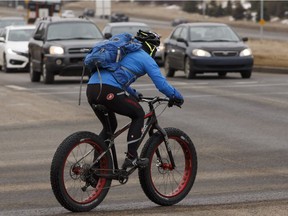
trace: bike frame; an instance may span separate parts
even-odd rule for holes
[[[165,145],[168,153],[172,168],[175,168],[175,164],[170,147],[166,131],[159,125],[156,114],[154,104],[159,103],[164,101],[167,102],[170,100],[166,98],[154,97],[153,98],[147,97],[143,97],[140,101],[148,103],[149,108],[149,112],[145,114],[144,119],[146,119],[146,123],[144,125],[142,134],[139,143],[139,147],[148,133],[150,137],[154,134],[154,130],[159,131],[164,138]],[[91,168],[95,164],[110,150],[111,150],[114,168],[114,174],[119,168],[118,161],[115,144],[114,140],[121,134],[125,131],[129,129],[130,123],[127,124],[113,134],[110,123],[109,118],[108,112],[107,112],[106,108],[100,105],[101,106],[95,106],[95,108],[103,112],[106,118],[106,123],[108,127],[108,134],[112,137],[104,142],[109,141],[107,150],[100,154],[96,160],[92,163]],[[110,177],[113,179],[118,179],[118,177],[110,174],[99,174],[99,178],[101,176],[108,178]],[[157,148],[156,153],[158,159],[162,164],[161,156],[159,151]],[[135,167],[128,171],[128,175],[132,174],[137,168]]]

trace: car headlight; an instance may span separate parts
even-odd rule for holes
[[[15,54],[15,52],[10,48],[8,48],[7,51],[8,54]]]
[[[159,47],[157,47],[157,51],[163,51],[164,49],[164,45],[162,44],[161,43]]]
[[[194,56],[203,57],[211,57],[211,54],[208,52],[204,50],[200,49],[194,49],[193,51],[192,49],[192,53]]]
[[[252,55],[252,53],[251,49],[247,48],[243,50],[240,52],[240,55],[241,57],[250,56]]]
[[[56,46],[51,46],[49,49],[49,53],[55,55],[53,54],[58,55],[64,54],[64,49],[62,47]]]

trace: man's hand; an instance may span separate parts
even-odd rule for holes
[[[184,102],[184,100],[182,99],[174,98],[170,98],[168,103],[168,107],[173,107],[171,106],[175,105],[181,108],[181,106]]]
[[[135,97],[137,101],[141,101],[142,97],[143,99],[143,94],[138,92],[135,92]]]

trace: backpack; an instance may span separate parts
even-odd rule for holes
[[[129,33],[121,33],[111,37],[109,40],[105,40],[97,43],[96,44],[85,57],[84,62],[85,67],[89,69],[92,73],[96,68],[100,69],[101,68],[106,69],[109,71],[114,72],[120,66],[119,61],[124,58],[126,54],[139,50],[143,45],[137,40]]]

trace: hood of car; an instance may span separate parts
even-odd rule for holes
[[[94,39],[92,40],[88,39],[78,40],[80,39],[76,39],[74,40],[58,40],[48,41],[47,44],[52,45],[66,47],[72,48],[75,47],[91,47],[95,45],[95,43],[96,43],[103,40],[104,39]]]
[[[190,48],[195,49],[195,48],[204,49],[208,51],[221,50],[233,50],[237,51],[242,50],[248,46],[243,43],[244,42],[239,41],[237,42],[190,42],[189,45]]]
[[[16,51],[24,53],[28,53],[28,40],[27,42],[25,41],[17,42],[13,42],[9,41],[11,42],[7,42],[5,46],[6,50],[10,48],[11,49],[14,51]]]

